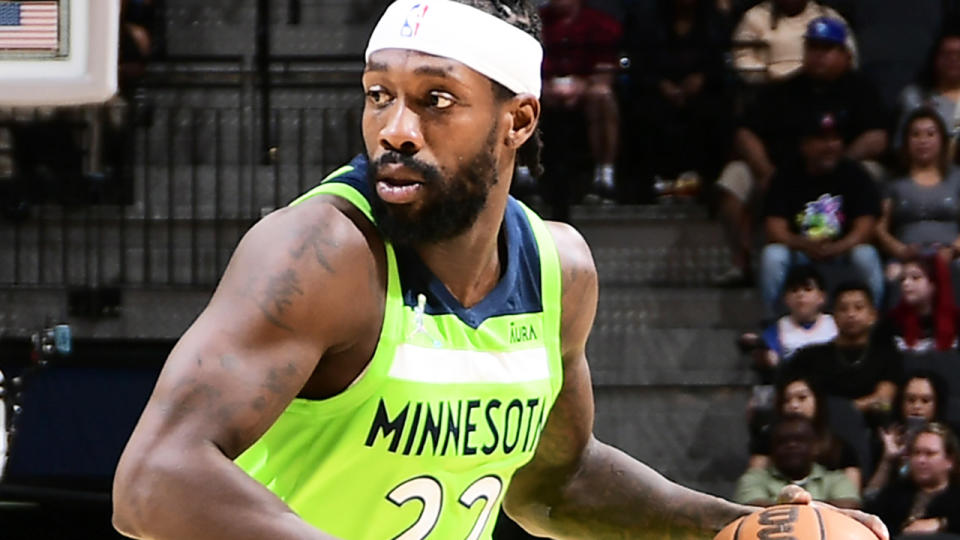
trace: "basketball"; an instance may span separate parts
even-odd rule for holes
[[[876,537],[872,531],[857,521],[836,511],[808,505],[780,505],[770,507],[740,518],[728,525],[715,536],[713,540],[753,540],[779,538],[801,540],[874,540]]]

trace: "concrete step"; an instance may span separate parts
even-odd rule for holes
[[[749,389],[744,387],[659,387],[597,386],[595,390],[596,409],[595,432],[599,439],[621,449],[652,467],[669,478],[690,487],[720,496],[731,497],[738,476],[746,469],[748,440],[745,417],[746,404],[749,398]]]
[[[686,288],[670,287],[640,287],[617,284],[610,284],[606,281],[601,281],[597,325],[604,325],[620,323],[638,328],[687,328],[742,329],[753,328],[760,321],[761,311],[759,294],[753,289]]]
[[[734,344],[741,331],[730,329],[650,328],[636,328],[628,324],[612,320],[594,326],[587,348],[587,353],[591,363],[594,383],[600,385],[716,386],[753,384],[754,379],[745,359],[738,352]]]
[[[711,283],[712,277],[728,268],[730,257],[720,224],[707,218],[703,210],[696,207],[671,211],[660,207],[628,207],[612,210],[597,209],[595,214],[575,216],[573,222],[590,244],[602,283],[622,285],[705,286]]]

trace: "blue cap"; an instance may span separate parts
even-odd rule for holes
[[[847,28],[844,22],[839,20],[827,17],[818,17],[808,24],[804,38],[808,40],[831,43],[845,46],[847,38]]]

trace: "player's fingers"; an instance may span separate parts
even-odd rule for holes
[[[877,536],[879,540],[890,540],[889,532],[885,524],[877,516],[857,510],[839,508],[823,503],[817,502],[816,505],[825,507],[841,513],[858,521],[867,527]]]
[[[780,492],[777,499],[777,504],[809,504],[812,502],[812,498],[809,492],[797,485],[786,485]]]

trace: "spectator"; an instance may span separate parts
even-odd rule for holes
[[[931,423],[921,429],[909,445],[909,474],[907,479],[887,486],[875,500],[869,502],[867,509],[881,518],[893,534],[910,533],[926,534],[939,532],[960,533],[960,451],[956,438],[947,427],[939,423]]]
[[[840,285],[835,291],[834,314],[838,333],[834,339],[826,343],[806,347],[798,351],[791,362],[783,367],[780,375],[788,380],[802,377],[810,380],[826,395],[852,399],[857,409],[865,413],[877,413],[889,411],[897,391],[897,383],[903,375],[900,356],[892,348],[870,343],[870,334],[878,315],[869,289],[860,283],[849,282]]]
[[[751,204],[763,199],[774,173],[782,166],[792,167],[797,159],[798,142],[809,119],[824,111],[834,111],[837,123],[836,133],[845,145],[846,158],[857,161],[875,160],[883,154],[887,146],[886,122],[882,103],[875,87],[861,74],[853,70],[851,53],[846,45],[848,33],[844,23],[836,19],[819,18],[811,22],[805,34],[804,60],[801,72],[787,80],[764,89],[752,106],[748,108],[735,135],[734,147],[742,160],[729,163],[719,178],[718,211],[726,229],[732,255],[732,268],[717,277],[718,284],[742,283],[748,276],[748,263],[753,240],[751,213],[756,210]]]
[[[757,365],[764,370],[774,368],[792,357],[797,350],[810,345],[822,343],[832,340],[837,334],[837,327],[832,316],[822,312],[826,302],[826,296],[823,278],[812,265],[797,265],[788,272],[785,282],[783,301],[789,313],[766,328],[761,337],[754,334],[745,334],[741,338],[741,342],[757,342],[754,354]]]
[[[955,156],[955,144],[960,131],[960,27],[956,27],[941,34],[934,44],[927,62],[918,79],[917,83],[907,86],[900,95],[901,118],[898,127],[896,146],[901,146],[907,134],[906,130],[907,120],[914,109],[925,105],[934,109],[946,127],[948,135],[946,148],[951,162]]]
[[[795,74],[803,65],[804,45],[804,33],[811,22],[819,17],[827,17],[847,24],[841,15],[832,9],[810,0],[766,0],[748,10],[743,16],[733,33],[733,60],[735,68],[747,82],[756,83],[784,80]],[[852,35],[848,35],[845,40],[855,62],[856,55],[855,41]]]
[[[876,219],[880,212],[879,194],[873,181],[861,166],[843,157],[842,125],[836,113],[823,113],[815,116],[805,129],[800,143],[801,159],[799,166],[780,169],[773,181],[765,201],[765,230],[768,243],[761,254],[761,288],[766,316],[772,318],[776,312],[776,304],[789,268],[794,264],[814,264],[823,267],[852,264],[860,279],[867,283],[876,303],[882,297],[883,279],[881,264],[877,251],[871,244],[875,230]]]
[[[553,110],[581,110],[586,118],[589,143],[595,162],[594,189],[609,197],[615,190],[615,163],[618,151],[620,126],[617,100],[613,89],[614,75],[617,66],[621,32],[619,21],[605,14],[583,5],[583,0],[550,0],[541,10],[544,49],[542,102],[547,116]]]
[[[723,30],[723,24],[711,0],[659,0],[657,16],[650,17],[632,13],[627,19],[625,35],[625,49],[631,59],[631,82],[627,101],[641,118],[635,122],[645,150],[643,159],[651,174],[668,178],[700,178],[717,173],[727,145],[720,142],[728,138],[730,106],[724,92],[724,52],[729,41]]]
[[[119,84],[122,91],[127,90],[141,78],[145,71],[147,62],[153,49],[153,40],[151,36],[150,29],[153,23],[153,0],[123,0],[121,4],[121,30],[119,40]]]
[[[958,313],[954,301],[951,281],[947,265],[938,255],[908,260],[903,265],[903,276],[900,289],[900,301],[878,327],[876,339],[891,342],[900,352],[919,353],[955,350],[957,346],[957,329]]]
[[[949,393],[946,382],[936,373],[917,369],[906,376],[893,404],[894,420],[887,425],[878,429],[874,454],[879,456],[876,469],[865,488],[865,493],[873,497],[892,482],[905,479],[909,470],[906,449],[910,442],[921,428],[931,422],[943,422],[949,397]]]
[[[827,470],[841,470],[854,486],[859,486],[861,475],[859,461],[854,448],[835,435],[830,429],[825,403],[822,396],[808,379],[798,377],[780,380],[776,387],[774,407],[775,416],[780,417],[795,415],[801,415],[811,420],[815,431],[817,452],[814,459]],[[766,468],[770,463],[771,449],[771,427],[774,422],[762,414],[753,414],[750,423],[751,440],[749,444],[751,454],[748,469]]]
[[[883,212],[877,227],[877,240],[884,252],[892,259],[887,265],[886,276],[889,281],[898,281],[902,274],[902,262],[925,253],[939,252],[945,260],[953,260],[960,250],[960,170],[951,166],[948,156],[946,129],[941,118],[933,109],[922,107],[914,110],[906,121],[906,143],[901,150],[906,175],[890,182],[882,206]]]
[[[771,445],[771,461],[766,467],[750,469],[744,473],[738,481],[734,500],[746,504],[765,506],[774,504],[781,489],[790,484],[800,485],[809,492],[814,500],[824,501],[839,507],[856,508],[861,504],[857,488],[841,471],[829,471],[816,461],[817,449],[817,438],[813,423],[808,417],[800,415],[788,415],[777,421],[772,430]]]

